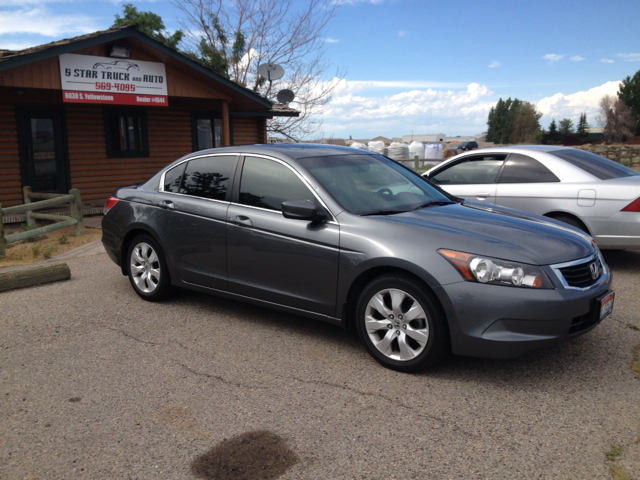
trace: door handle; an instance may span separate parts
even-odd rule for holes
[[[173,210],[175,209],[175,206],[173,202],[168,200],[163,200],[159,202],[159,206],[162,208]]]
[[[252,227],[252,222],[250,218],[243,215],[237,215],[239,216],[235,216],[232,222],[234,224],[240,226]]]
[[[478,200],[483,200],[487,198],[490,194],[491,193],[476,193],[475,196],[476,196]]]

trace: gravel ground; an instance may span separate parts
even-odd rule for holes
[[[632,478],[640,479],[640,382],[630,367],[635,347],[640,344],[639,289],[640,252],[613,252],[605,255],[614,272],[617,295],[614,313],[592,332],[560,347],[505,362],[456,357],[429,371],[412,376],[383,369],[354,341],[337,327],[193,292],[182,292],[160,305],[141,301],[106,254],[68,259],[72,280],[0,294],[0,479],[180,479],[187,478],[374,479],[524,478],[612,479],[605,455],[616,444],[623,452],[614,462]]]

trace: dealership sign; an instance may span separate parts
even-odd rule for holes
[[[126,59],[70,54],[60,55],[60,71],[64,102],[77,103],[160,106],[168,106],[167,79],[164,64]]]

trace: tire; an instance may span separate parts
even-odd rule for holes
[[[569,215],[565,215],[559,214],[561,215],[556,215],[550,218],[554,219],[570,225],[577,228],[590,235],[590,233],[584,223],[575,217]]]
[[[171,284],[170,277],[164,255],[155,240],[151,237],[147,235],[139,235],[133,239],[129,247],[127,257],[128,276],[131,284],[135,292],[143,299],[149,301],[159,301],[169,296]]]
[[[389,274],[377,278],[370,282],[362,292],[358,300],[356,312],[356,323],[359,335],[369,353],[381,364],[387,368],[407,373],[419,371],[434,365],[443,359],[449,350],[449,337],[445,319],[431,293],[421,284],[411,277],[400,274]]]

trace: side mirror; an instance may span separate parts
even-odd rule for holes
[[[308,200],[293,200],[289,201],[282,202],[282,213],[285,218],[318,222],[326,220],[327,216],[326,212],[320,209],[312,202]]]

